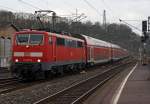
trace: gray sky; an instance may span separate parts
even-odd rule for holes
[[[147,19],[147,18],[150,14],[149,10],[150,4],[150,0],[0,0],[0,9],[5,9],[16,12],[27,12],[34,13],[35,10],[39,10],[24,3],[25,2],[35,6],[41,9],[48,9],[53,10],[59,15],[68,15],[75,14],[76,10],[76,8],[78,9],[78,13],[83,13],[88,17],[84,20],[89,20],[94,21],[92,22],[98,21],[102,23],[102,18],[103,10],[106,9],[107,22],[112,23],[112,22],[116,22],[119,23],[118,19],[120,18],[126,20],[142,20]],[[141,28],[141,21],[126,21],[129,23],[137,27]],[[87,1],[95,8],[90,7],[85,1]]]

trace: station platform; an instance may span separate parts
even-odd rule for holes
[[[150,64],[148,65],[144,65],[144,66],[139,63],[137,63],[137,64],[131,67],[124,72],[117,76],[113,79],[111,80],[101,88],[99,89],[86,100],[83,104],[150,104]]]
[[[138,64],[133,72],[129,77],[124,87],[118,100],[117,104],[150,104],[150,65],[144,65]]]

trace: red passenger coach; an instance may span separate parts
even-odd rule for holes
[[[86,57],[87,63],[88,65],[92,65],[101,63],[105,63],[114,60],[112,61],[117,61],[124,58],[128,56],[128,52],[124,49],[117,45],[104,41],[97,39],[84,35],[82,35],[84,38],[86,46]]]
[[[20,78],[30,78],[34,76],[32,75],[47,74],[48,72],[52,72],[57,73],[61,72],[62,67],[65,67],[66,69],[70,69],[73,67],[82,67],[80,66],[85,65],[86,60],[85,59],[85,49],[84,40],[83,40],[76,38],[70,36],[53,33],[46,32],[42,31],[23,31],[21,32],[17,32],[14,37],[13,46],[13,52],[12,61],[13,59],[12,66],[12,71],[14,75]]]
[[[128,54],[127,50],[124,49],[117,45],[113,44],[111,44],[112,52],[112,60],[116,61],[124,58],[128,56]]]
[[[82,35],[85,39],[86,46],[86,50],[87,54],[86,52],[87,59],[87,63],[89,64],[93,64],[91,65],[99,63],[103,63],[107,62],[111,60],[111,52],[110,43],[108,43],[104,41],[97,39],[84,35]]]

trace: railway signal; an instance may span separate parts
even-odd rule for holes
[[[147,32],[147,21],[142,21],[142,32]]]
[[[145,43],[148,38],[149,38],[147,30],[148,28],[148,24],[147,26],[148,22],[146,21],[142,21],[142,28],[143,36],[141,37],[141,41]]]
[[[142,60],[141,61],[143,65],[146,65],[147,64],[147,55],[146,55],[146,42],[148,39],[150,37],[148,36],[148,30],[150,30],[148,29],[148,23],[149,21],[142,21],[142,33],[144,34],[141,36],[142,46],[143,48],[142,49],[143,49],[143,52],[142,52]],[[148,29],[148,30],[147,29]]]
[[[150,15],[148,18],[148,33],[150,30]]]

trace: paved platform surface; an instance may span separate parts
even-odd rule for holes
[[[150,65],[143,66],[139,64],[129,78],[122,92],[118,102],[117,104],[150,104]]]
[[[101,88],[99,89],[86,100],[83,104],[150,104],[150,64],[145,66],[140,65],[142,64],[137,64],[136,68],[134,68],[135,66],[135,65],[130,67],[119,75],[114,78],[111,80],[105,85]],[[123,82],[125,82],[125,80],[129,74],[133,69],[135,70],[130,75],[127,80],[127,81],[123,87],[122,88],[124,89],[120,90]],[[118,97],[118,100],[115,99]],[[121,92],[119,95],[119,91]],[[119,97],[117,96],[120,95]]]

